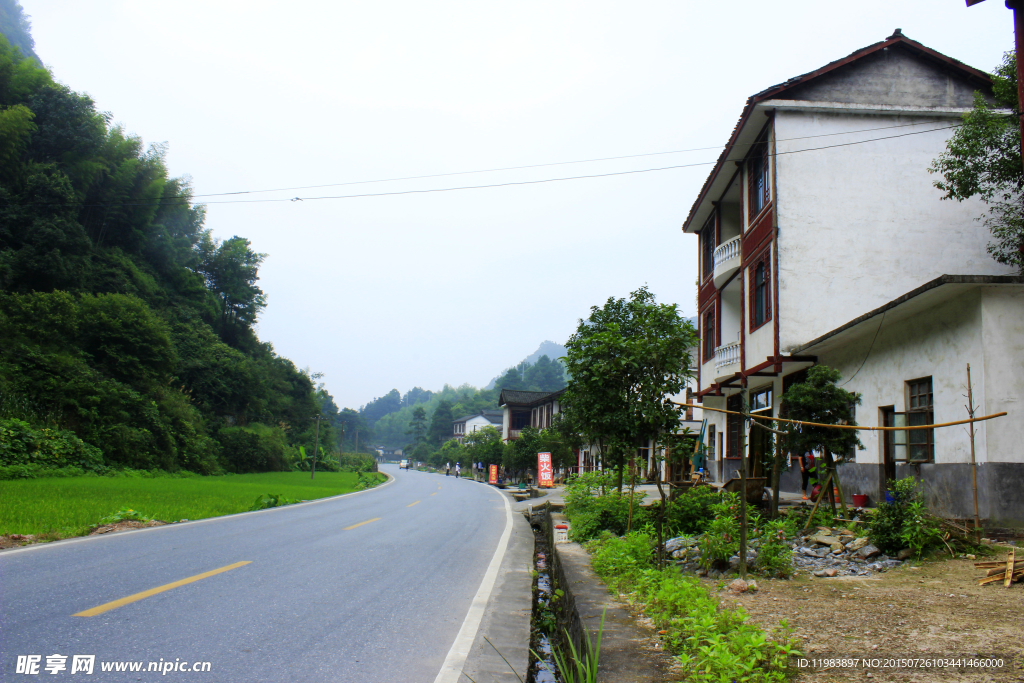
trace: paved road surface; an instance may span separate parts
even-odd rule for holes
[[[305,505],[0,553],[0,680],[156,681],[241,683],[245,681],[298,681],[432,683],[457,635],[506,524],[505,502],[493,488],[473,482],[384,466],[396,480],[371,491]],[[144,591],[247,560],[248,564],[88,617],[71,615]],[[209,673],[146,673],[149,661],[211,662]],[[100,662],[143,661],[143,673],[100,673]],[[17,655],[42,655],[39,675],[16,674]],[[96,655],[94,675],[70,674],[74,654]],[[53,676],[44,670],[47,654],[68,655],[67,670]]]

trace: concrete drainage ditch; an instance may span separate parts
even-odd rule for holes
[[[534,535],[534,569],[532,618],[531,623],[530,662],[525,683],[558,683],[560,680],[553,654],[552,637],[557,635],[558,623],[559,598],[561,593],[554,584],[549,563],[551,555],[551,546],[549,538],[550,519],[546,507],[536,513],[532,509],[528,515]]]

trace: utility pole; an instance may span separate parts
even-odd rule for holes
[[[316,460],[318,451],[318,442],[319,428],[321,417],[320,413],[318,415],[312,418],[316,420],[316,436],[311,469],[311,480],[314,479],[315,475]]]
[[[741,496],[740,507],[741,511],[739,549],[739,567],[740,577],[745,580],[747,576],[747,528],[748,524],[747,509],[747,469],[748,465],[747,452],[747,436],[746,432],[749,409],[744,398],[742,409],[742,415],[739,426],[739,444],[741,460],[740,480]]]
[[[1022,55],[1024,44],[1024,0],[1005,0],[1005,6],[1012,11],[1015,31],[1015,46],[1017,79],[1018,95],[1018,110],[1024,113],[1024,61]],[[1024,165],[1024,114],[1019,119],[1021,134],[1022,167]],[[970,7],[985,0],[966,0],[966,5]]]

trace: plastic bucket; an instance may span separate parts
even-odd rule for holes
[[[852,499],[853,505],[857,507],[866,507],[868,503],[868,496],[864,494],[853,494]]]
[[[892,492],[887,490],[886,492],[885,490],[885,502],[891,504],[895,502],[895,499],[892,493]]]

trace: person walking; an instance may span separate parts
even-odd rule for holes
[[[810,489],[811,496],[814,497],[814,488],[818,483],[816,460],[812,452],[808,451],[801,457],[801,470],[802,480],[803,500],[808,500],[808,489]]]
[[[450,476],[451,467],[450,462],[446,462],[446,476]]]
[[[461,468],[460,463],[457,462],[455,468],[455,474],[456,478],[460,478],[461,472]]]

